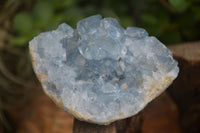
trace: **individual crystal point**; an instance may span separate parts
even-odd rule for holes
[[[56,104],[78,119],[94,123],[106,125],[116,120],[123,119],[134,115],[140,111],[153,99],[164,91],[178,75],[179,69],[177,66],[177,62],[173,59],[172,54],[169,49],[154,37],[148,35],[148,34],[144,29],[135,27],[129,27],[125,29],[121,27],[116,19],[110,18],[103,18],[99,15],[95,15],[82,20],[77,23],[77,29],[73,29],[68,25],[64,23],[60,25],[57,29],[51,32],[42,33],[29,42],[30,51],[35,72],[43,87],[46,94],[54,100]]]

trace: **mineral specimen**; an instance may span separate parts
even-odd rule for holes
[[[177,62],[173,59],[172,54],[161,42],[154,37],[148,36],[148,33],[144,29],[135,27],[129,27],[125,29],[121,27],[116,19],[110,18],[103,18],[99,15],[95,15],[82,20],[77,23],[77,29],[73,29],[68,25],[64,23],[60,25],[57,29],[51,32],[42,33],[29,42],[30,51],[35,72],[42,85],[45,92],[49,96],[62,108],[73,115],[78,119],[94,123],[106,125],[116,120],[126,118],[136,114],[141,110],[153,99],[165,90],[178,75],[179,69],[177,66]]]

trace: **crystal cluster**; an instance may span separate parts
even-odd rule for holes
[[[42,33],[29,42],[30,51],[35,72],[42,85],[45,92],[49,96],[54,100],[57,105],[73,115],[78,119],[94,123],[106,125],[116,120],[126,118],[136,114],[141,110],[153,99],[165,90],[177,76],[179,69],[177,66],[177,62],[173,59],[172,54],[169,49],[154,37],[148,36],[148,33],[144,29],[135,27],[129,27],[125,29],[121,27],[116,19],[110,18],[103,18],[99,15],[95,15],[84,19],[77,23],[77,29],[73,29],[68,25],[64,23],[60,25],[57,29],[51,32]]]

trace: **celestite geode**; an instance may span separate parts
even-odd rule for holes
[[[35,72],[41,83],[45,92],[49,96],[62,108],[73,115],[78,119],[94,123],[106,125],[116,120],[126,118],[136,114],[141,110],[153,99],[165,90],[177,76],[179,69],[177,66],[177,62],[173,59],[172,54],[161,42],[154,37],[148,36],[148,33],[144,29],[135,27],[129,27],[125,29],[120,26],[116,19],[110,18],[103,18],[99,15],[95,15],[82,20],[77,23],[77,29],[73,29],[68,25],[64,23],[60,25],[57,29],[51,32],[42,33],[29,42],[30,51]]]

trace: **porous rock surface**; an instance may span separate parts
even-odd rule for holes
[[[136,114],[141,110],[153,99],[164,91],[178,75],[179,69],[177,66],[177,62],[173,59],[172,54],[169,49],[154,37],[148,36],[148,33],[144,29],[135,27],[129,27],[125,29],[120,26],[116,19],[110,18],[103,18],[99,15],[95,15],[82,20],[77,23],[77,29],[73,29],[68,25],[64,23],[59,26],[56,30],[49,32],[42,33],[30,41],[29,47],[34,69],[37,76],[41,83],[46,94],[52,98],[57,105],[73,115],[78,119],[94,123],[105,125],[110,123],[116,120],[126,118]]]

